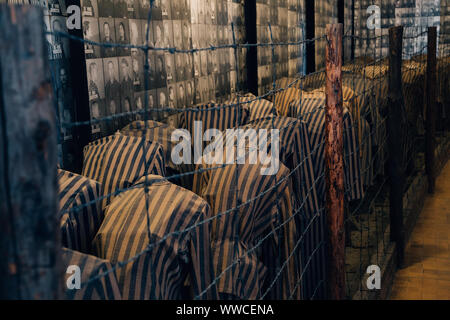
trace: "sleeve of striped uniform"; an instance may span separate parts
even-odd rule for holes
[[[62,248],[62,258],[64,270],[72,271],[69,273],[65,273],[65,279],[64,283],[65,287],[65,300],[121,300],[121,296],[116,277],[111,265],[108,261],[95,257],[91,255],[85,254],[65,248]],[[75,285],[77,280],[72,277],[76,277],[76,273],[75,269],[67,269],[72,266],[72,267],[78,267],[81,274],[80,281],[81,289],[69,289],[66,285],[71,284]]]
[[[84,148],[84,154],[83,175],[102,183],[103,192],[102,209],[104,210],[114,197],[116,192],[130,187],[146,174],[153,174],[165,176],[165,160],[163,148],[160,144],[155,142],[151,143],[147,142],[144,138],[127,136],[117,133],[114,135],[106,137],[93,142]]]
[[[110,260],[113,265],[121,264],[116,272],[122,297],[127,300],[168,300],[191,299],[196,296],[200,299],[217,299],[218,295],[213,279],[215,278],[211,252],[210,224],[207,220],[211,214],[208,204],[194,193],[166,181],[163,177],[151,175],[140,179],[134,188],[119,194],[106,210],[104,222],[94,240],[94,249],[97,256]],[[192,290],[192,296],[185,297],[183,284],[187,278]],[[146,179],[149,184],[147,193],[145,193],[144,186]]]
[[[97,182],[77,174],[58,169],[58,178],[59,194],[60,222],[60,226],[62,233],[62,243],[65,247],[85,253],[90,253],[92,240],[99,229],[103,219],[103,214],[98,200],[101,193],[101,185]]]

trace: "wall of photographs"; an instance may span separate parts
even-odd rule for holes
[[[352,42],[353,40],[351,36],[353,31],[353,0],[344,0],[344,40],[343,44],[344,46],[344,61],[349,61],[352,57]]]
[[[381,48],[376,51],[375,55],[384,57],[388,55],[389,42],[388,39],[388,29],[394,25],[404,25],[404,36],[413,38],[404,40],[404,46],[405,58],[423,51],[426,46],[428,36],[414,37],[427,29],[428,26],[437,26],[439,33],[442,24],[448,17],[448,0],[378,0],[374,1],[362,0],[356,2],[355,7],[355,35],[368,39],[376,37],[378,39],[368,40],[362,39],[357,42],[355,54],[357,56],[368,54],[373,56],[376,48]],[[366,9],[372,5],[378,5],[381,9],[380,28],[370,29],[367,26],[368,18],[374,13]]]
[[[163,108],[167,107],[182,109],[187,106],[214,101],[219,102],[228,98],[236,89],[235,55],[233,49],[172,54],[160,51],[150,51],[148,56],[149,72],[144,75],[144,62],[145,56],[142,50],[123,48],[101,48],[86,44],[85,49],[91,119],[143,109],[146,97],[149,109],[156,107]],[[185,50],[223,45],[232,43],[231,21],[236,24],[236,41],[241,43],[245,41],[244,10],[241,1],[193,0],[172,1],[168,0],[157,0],[151,14],[150,27],[147,26],[149,10],[149,0],[132,1],[120,0],[81,0],[84,38],[98,42],[140,45],[144,45],[148,28],[149,44],[158,48],[175,48]],[[133,120],[127,117],[104,124],[96,124],[92,126],[93,139],[114,132]],[[241,87],[245,80],[245,53],[240,53],[239,58]],[[167,113],[159,113],[151,117],[163,121],[176,122],[176,118]]]
[[[75,159],[73,157],[74,151],[74,134],[71,129],[61,127],[61,122],[72,122],[75,118],[76,106],[73,97],[71,78],[71,58],[68,39],[60,36],[47,34],[46,37],[48,58],[50,67],[54,94],[55,111],[60,130],[58,132],[58,156],[60,165],[67,168],[74,168]],[[66,23],[67,16],[65,0],[0,0],[0,3],[21,4],[29,4],[43,7],[45,30],[51,32],[55,31],[60,32],[67,32]]]
[[[318,37],[326,34],[326,25],[329,24],[338,22],[338,12],[337,1],[320,0],[315,2],[315,33],[316,37]],[[320,39],[322,40],[317,41],[315,46],[316,52],[315,63],[316,61],[316,70],[319,70],[325,68],[325,53],[326,43],[325,39]]]
[[[298,42],[304,39],[305,29],[304,20],[304,0],[256,0],[257,20],[257,39],[258,43],[269,43],[273,40],[274,43],[291,43]],[[274,54],[272,54],[272,47],[258,47],[258,82],[259,94],[262,94],[272,89],[274,77],[277,79],[284,77],[304,74],[304,44],[299,45],[279,46],[274,46]],[[269,23],[272,33],[270,34]]]

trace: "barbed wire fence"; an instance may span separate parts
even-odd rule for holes
[[[60,215],[75,215],[90,206],[120,197],[130,196],[134,190],[143,190],[145,213],[142,250],[130,250],[117,238],[113,249],[101,248],[101,253],[110,250],[123,252],[110,261],[111,267],[89,275],[81,285],[85,298],[89,298],[90,288],[114,275],[123,296],[136,297],[135,293],[125,292],[126,278],[136,277],[132,273],[145,264],[148,273],[139,273],[143,287],[135,290],[148,291],[146,296],[153,298],[180,298],[180,294],[156,292],[155,278],[173,270],[164,268],[164,262],[157,259],[153,254],[166,246],[173,248],[175,243],[204,228],[211,231],[211,240],[220,239],[220,232],[228,228],[232,230],[228,235],[234,242],[226,251],[229,256],[226,260],[217,252],[211,253],[220,260],[212,261],[215,277],[202,279],[195,291],[186,297],[193,299],[229,298],[234,299],[320,299],[328,296],[330,247],[325,196],[327,167],[325,159],[326,135],[326,105],[329,93],[324,90],[328,74],[323,70],[304,76],[279,80],[274,62],[272,89],[259,96],[247,96],[240,89],[239,55],[251,47],[269,47],[275,63],[275,48],[285,46],[302,47],[309,43],[324,42],[329,47],[331,40],[327,35],[295,42],[274,42],[271,27],[269,23],[270,43],[237,43],[234,24],[231,24],[232,44],[189,49],[155,47],[149,44],[152,10],[154,1],[150,1],[145,44],[141,46],[127,44],[94,42],[63,32],[46,32],[75,41],[101,47],[138,49],[144,53],[144,75],[149,73],[149,53],[189,54],[204,51],[234,50],[237,96],[229,102],[202,106],[188,106],[182,109],[167,107],[150,108],[147,94],[144,98],[144,110],[136,110],[85,121],[61,122],[63,128],[73,128],[131,118],[144,121],[132,128],[134,136],[142,137],[136,146],[144,156],[150,152],[148,142],[158,142],[168,147],[153,131],[159,128],[167,128],[167,124],[154,121],[153,115],[177,115],[186,119],[204,119],[230,112],[228,128],[262,128],[280,131],[280,157],[286,169],[255,188],[253,193],[243,189],[242,181],[246,179],[261,183],[245,165],[246,155],[239,157],[231,164],[199,164],[163,177],[152,177],[156,174],[146,163],[138,180],[66,210],[61,210]],[[382,266],[389,253],[392,241],[392,221],[389,216],[388,186],[391,178],[385,164],[390,156],[387,145],[391,138],[387,124],[390,111],[389,61],[382,54],[381,46],[370,46],[369,41],[375,41],[375,45],[387,40],[389,35],[383,35],[368,39],[346,34],[343,41],[366,41],[364,55],[342,65],[343,105],[343,170],[346,207],[344,221],[346,238],[345,257],[346,269],[345,294],[347,298],[367,298],[366,292],[371,291],[364,284],[367,267],[372,264]],[[200,194],[212,182],[211,174],[231,168],[229,202],[224,207],[209,203],[213,212],[185,228],[173,228],[162,236],[155,228],[150,189],[160,183],[177,181],[184,178],[207,179],[203,188],[195,190]],[[403,164],[412,172],[418,157],[417,138],[420,126],[412,121],[419,119],[425,102],[419,100],[425,81],[426,65],[422,59],[427,52],[425,47],[416,48],[413,54],[403,54],[402,75],[402,135]],[[440,33],[438,63],[439,101],[448,108],[448,99],[445,89],[448,84],[448,36]],[[264,100],[273,102],[272,114],[256,120],[246,122],[243,112]],[[233,295],[225,290],[221,293],[222,280],[233,277]],[[248,259],[254,257],[269,270],[248,266]],[[426,31],[421,31],[403,38],[419,39]],[[146,76],[144,81],[145,93],[151,88]],[[248,278],[257,279],[262,283],[249,283]],[[245,139],[238,130],[237,141]],[[256,151],[253,147],[246,146],[246,152]],[[107,215],[113,207],[104,208]],[[255,208],[270,207],[258,212]],[[267,151],[275,146],[268,144]],[[261,218],[262,226],[256,224]]]

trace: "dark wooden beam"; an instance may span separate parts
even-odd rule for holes
[[[344,217],[344,166],[343,119],[342,71],[342,50],[343,24],[327,25],[326,71],[326,92],[325,153],[326,175],[326,209],[329,241],[328,246],[329,263],[328,274],[329,298],[335,300],[340,300],[345,298],[345,240]]]
[[[247,84],[249,92],[250,92],[257,96],[259,95],[258,90],[258,50],[256,46],[254,46],[247,49],[247,54],[246,58],[247,66]],[[258,43],[257,34],[257,19],[256,0],[250,1],[245,1],[245,25],[246,31],[247,43],[252,44]]]
[[[305,0],[305,4],[306,6],[305,11],[306,11],[305,15],[306,21],[306,39],[311,39],[315,38],[315,0]],[[315,42],[308,42],[306,45],[306,72],[307,74],[315,72],[316,68],[315,63]]]
[[[434,193],[435,189],[436,169],[435,153],[436,119],[436,110],[437,104],[436,100],[437,92],[437,73],[436,68],[437,64],[436,60],[437,42],[437,27],[428,27],[428,50],[427,61],[426,106],[426,171],[428,178],[429,193]]]
[[[57,189],[56,176],[57,154],[57,132],[54,106],[52,102],[52,89],[44,35],[43,16],[40,8],[29,6],[15,6],[2,4],[0,8],[0,73],[0,237],[0,299],[55,299],[61,297],[62,275],[60,268],[60,255],[59,225],[57,217]]]
[[[389,89],[387,109],[387,133],[389,157],[388,163],[388,167],[390,183],[390,237],[397,245],[398,263],[400,267],[403,263],[404,257],[404,243],[405,239],[403,221],[403,197],[405,176],[403,159],[404,153],[403,147],[405,139],[404,134],[404,129],[406,125],[404,121],[402,104],[404,104],[402,90],[402,62],[403,26],[389,28]]]

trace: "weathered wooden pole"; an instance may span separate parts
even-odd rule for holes
[[[436,111],[437,103],[436,105],[437,95],[437,69],[436,57],[437,45],[437,27],[429,27],[428,30],[427,77],[426,90],[426,166],[426,171],[428,178],[429,189],[428,189],[429,193],[434,193],[435,187],[436,172],[435,165],[435,143],[436,121]]]
[[[390,240],[395,242],[397,247],[397,261],[399,266],[403,265],[404,249],[404,241],[405,241],[403,221],[403,194],[405,175],[404,171],[403,154],[404,129],[406,125],[402,114],[403,110],[402,106],[403,102],[402,79],[402,62],[403,26],[389,28],[389,86],[387,118],[387,133],[389,157],[388,164],[390,183]]]
[[[342,48],[343,28],[343,24],[332,24],[327,26],[326,71],[326,117],[325,128],[326,132],[325,143],[326,187],[326,209],[328,229],[328,255],[329,259],[328,278],[328,289],[329,298],[335,300],[340,300],[345,298],[345,246],[344,211],[344,173],[343,166],[344,162],[343,123],[342,67]]]
[[[29,6],[17,6],[1,4],[0,10],[0,204],[0,299],[51,299],[60,298],[62,275],[59,268],[59,259],[60,247],[57,217],[57,192],[56,175],[57,155],[55,110],[52,101],[52,92],[43,25],[43,16],[40,8]]]

